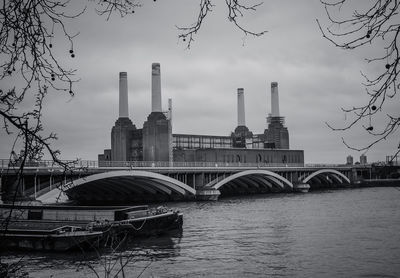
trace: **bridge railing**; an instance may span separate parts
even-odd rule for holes
[[[227,167],[301,167],[305,164],[297,163],[251,163],[229,162],[183,162],[153,161],[99,161],[101,162],[90,160],[62,160],[61,162],[69,165],[73,168],[139,168],[166,168],[170,167],[175,168],[204,168]],[[51,160],[42,160],[38,161],[26,161],[24,168],[46,168],[50,169],[55,168],[61,168],[61,166]],[[0,162],[1,169],[16,168],[20,166],[20,162],[7,159],[1,159]]]
[[[344,167],[346,166],[351,167],[351,165],[337,164],[313,164],[291,163],[251,163],[229,162],[179,162],[157,161],[159,162],[151,161],[105,161],[83,160],[62,160],[61,162],[68,164],[73,168],[85,168],[89,169],[104,168],[198,168],[235,167],[244,168],[249,167],[253,168],[258,167],[302,167],[315,168],[338,167]],[[25,161],[25,168],[33,168],[56,169],[62,168],[51,160],[42,160],[38,161]],[[1,169],[16,168],[20,166],[19,162],[7,159],[0,159],[0,163]],[[358,166],[370,167],[371,163],[366,165],[360,165]]]
[[[267,163],[249,163],[227,162],[188,162],[148,161],[105,161],[75,160],[77,161],[69,160],[63,160],[62,162],[76,168],[107,168],[112,167],[135,168],[168,167],[172,167],[176,168],[181,167],[201,167],[199,168],[209,167],[268,167],[303,166],[302,164]],[[28,161],[25,163],[25,167],[34,168],[59,168],[60,166],[52,160],[43,160],[39,161]],[[6,159],[0,159],[1,168],[5,169],[9,167],[18,167],[20,163]]]
[[[281,163],[250,163],[228,162],[173,162],[163,161],[159,162],[149,161],[109,161],[105,162],[103,161],[98,164],[99,167],[121,167],[142,168],[153,168],[151,167],[160,168],[169,168],[167,167],[176,168],[205,168],[228,167],[291,167],[299,167],[304,166],[304,164],[296,163],[287,164]]]
[[[42,160],[38,161],[26,161],[24,167],[31,168],[60,168],[61,166],[53,161],[54,160]],[[97,161],[85,160],[61,160],[61,162],[70,165],[71,167],[82,168],[98,168],[98,163]],[[0,159],[0,168],[2,169],[13,168],[17,168],[21,165],[20,161],[11,160],[7,159]]]

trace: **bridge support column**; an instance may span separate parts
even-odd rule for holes
[[[307,193],[309,191],[310,187],[310,185],[306,183],[295,183],[297,184],[293,184],[293,191],[296,192],[303,193]]]
[[[35,173],[34,180],[34,197],[36,200],[37,196],[37,176]]]
[[[357,169],[353,168],[352,169],[352,177],[350,177],[351,182],[353,183],[358,180],[358,178]]]
[[[191,184],[187,184],[190,186],[195,189],[196,187],[196,178],[195,180],[196,175],[194,172],[192,175]]]
[[[194,183],[195,185],[194,189],[198,188],[202,188],[200,187],[204,186],[205,182],[205,178],[204,173],[199,173],[201,174],[196,174],[194,179]]]
[[[215,189],[200,189],[196,191],[196,200],[203,201],[217,201],[220,195],[221,194],[219,190]]]
[[[291,172],[291,179],[290,181],[294,184],[298,182],[299,178],[299,174],[296,170],[296,172]]]

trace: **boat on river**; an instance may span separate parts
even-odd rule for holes
[[[0,205],[0,248],[62,251],[79,248],[97,247],[108,242],[110,238],[154,236],[182,229],[183,219],[182,213],[161,207],[151,209],[147,206],[113,206],[99,207],[87,206],[48,206],[40,205],[36,206],[24,205]]]
[[[44,229],[40,230],[36,229],[31,224],[29,229],[16,229],[15,226],[6,231],[2,231],[0,236],[1,240],[0,246],[4,249],[16,249],[45,251],[67,251],[67,250],[80,248],[84,249],[98,247],[104,235],[104,233],[100,231],[90,231],[74,226],[64,226],[53,229]]]

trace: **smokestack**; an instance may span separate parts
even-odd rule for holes
[[[127,78],[127,72],[120,72],[119,75],[119,117],[122,118],[126,117],[127,118],[129,117],[128,106],[128,97]]]
[[[276,82],[272,82],[271,85],[271,116],[274,117],[278,117],[280,116],[279,109],[279,100],[278,87],[278,83]]]
[[[238,101],[237,105],[238,103],[238,126],[245,126],[245,112],[244,95],[244,89],[242,88],[238,88],[237,91]]]
[[[153,63],[152,66],[152,112],[162,112],[161,101],[161,83],[160,64],[158,63]]]
[[[172,122],[172,100],[170,97],[168,100],[168,113],[169,111],[168,115],[169,114],[168,116],[170,121]]]

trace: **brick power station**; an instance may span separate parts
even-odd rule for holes
[[[168,112],[164,113],[162,109],[161,78],[160,63],[152,63],[151,102],[152,109],[141,129],[136,127],[129,118],[128,99],[128,85],[126,72],[119,72],[119,117],[112,128],[111,133],[111,149],[106,149],[98,158],[100,166],[105,166],[112,162],[143,161],[158,162],[162,161],[177,162],[204,162],[227,163],[248,163],[283,164],[300,166],[304,165],[304,150],[289,150],[289,133],[284,121],[279,112],[279,105],[278,82],[271,82],[271,113],[267,118],[267,127],[262,134],[255,134],[246,127],[245,117],[244,88],[237,88],[238,108],[237,112],[238,118],[238,125],[230,135],[222,136],[197,135],[189,134],[172,134],[172,102],[170,98]]]

